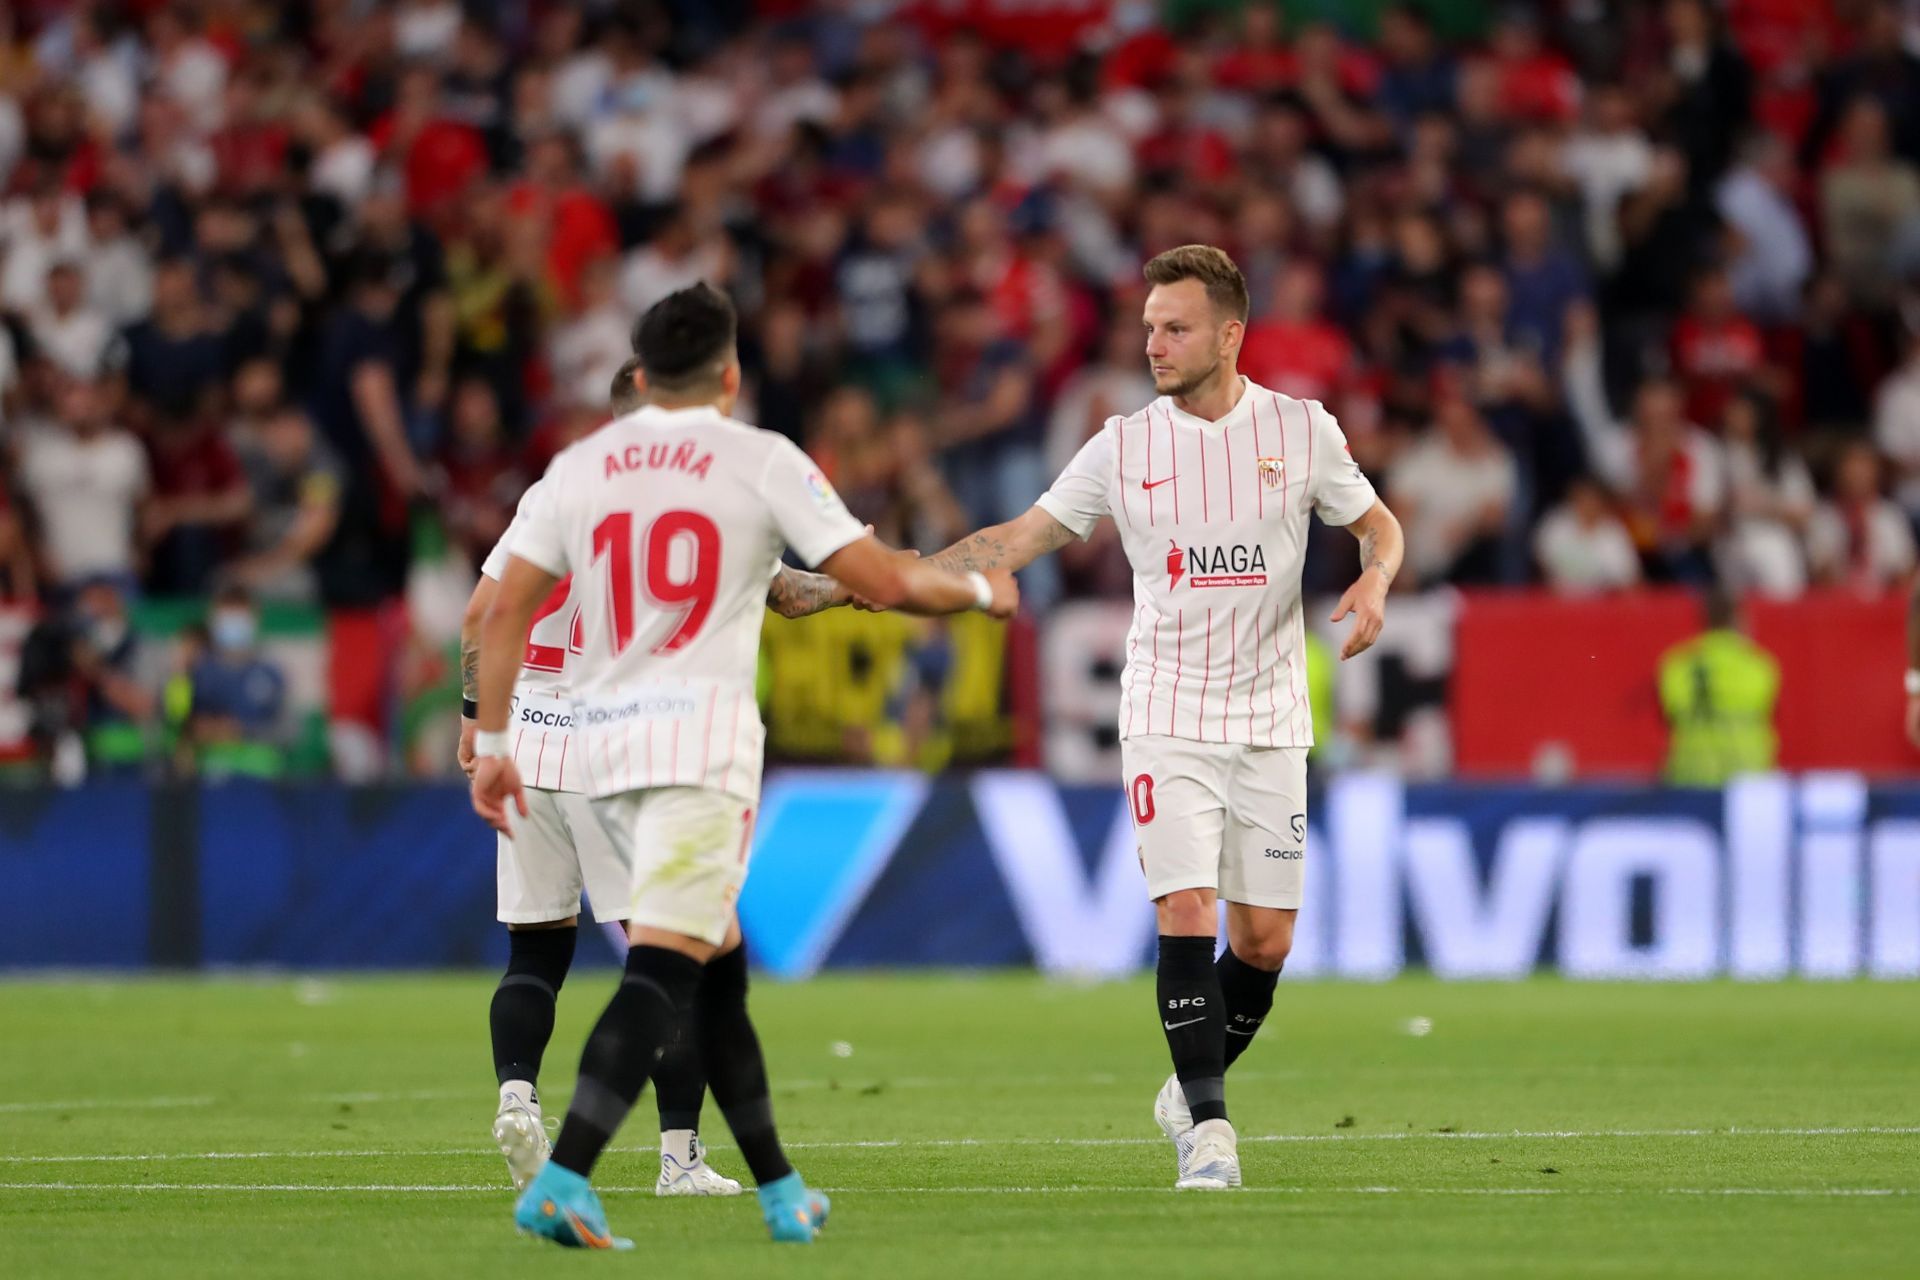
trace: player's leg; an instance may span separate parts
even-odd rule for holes
[[[1229,1069],[1249,1046],[1270,1012],[1278,978],[1292,944],[1297,910],[1253,905],[1229,900],[1227,907],[1227,948],[1222,951],[1217,965],[1226,1016],[1226,1065]]]
[[[693,1005],[704,964],[728,937],[734,899],[743,876],[751,811],[735,798],[689,788],[671,788],[594,801],[595,816],[615,843],[632,850],[633,886],[629,912],[631,942],[624,980],[590,1035],[581,1059],[576,1090],[549,1162],[519,1200],[515,1217],[520,1228],[565,1244],[618,1248],[587,1178],[644,1087],[658,1055]],[[801,1214],[805,1236],[783,1235],[776,1226],[775,1239],[811,1239],[820,1214]],[[796,1176],[790,1182],[805,1196]]]
[[[1227,946],[1217,967],[1225,1003],[1228,1066],[1246,1050],[1271,1010],[1277,979],[1291,948],[1305,881],[1306,769],[1304,748],[1248,748],[1240,750],[1231,779],[1227,842],[1221,870],[1221,895],[1227,902]]]
[[[1165,737],[1130,738],[1123,746],[1124,773],[1141,862],[1155,906],[1159,938],[1156,983],[1157,1013],[1175,1069],[1155,1103],[1155,1119],[1175,1145],[1181,1187],[1225,1187],[1237,1180],[1224,1090],[1225,1048],[1223,1001],[1214,960],[1217,913],[1216,894],[1225,818],[1226,777],[1219,748]]]
[[[720,947],[706,965],[690,1023],[711,1090],[757,1186],[763,1217],[775,1241],[809,1242],[824,1223],[830,1206],[826,1197],[807,1188],[784,1152],[775,1122],[764,1055],[747,1007],[749,980],[747,953],[732,909],[746,874],[754,812],[736,797],[712,791],[680,788],[664,822],[667,829],[722,830],[727,838],[722,855],[708,878],[681,876],[678,887],[663,886],[644,907],[656,921],[669,927],[690,927],[714,918],[720,920]]]
[[[741,1194],[741,1184],[718,1173],[707,1164],[697,1128],[707,1079],[691,1027],[684,1019],[655,1065],[652,1078],[661,1123],[660,1171],[655,1194],[665,1196]],[[566,795],[560,799],[588,897],[597,921],[622,920],[632,893],[633,869],[628,858],[601,827],[586,796]]]
[[[549,1153],[537,1087],[544,1054],[553,1032],[557,997],[575,955],[581,883],[555,793],[528,790],[529,814],[517,822],[514,839],[499,836],[497,848],[498,915],[509,929],[509,958],[489,1007],[489,1029],[500,1099],[492,1129],[516,1188],[524,1188]]]

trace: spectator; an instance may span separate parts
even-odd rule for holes
[[[345,484],[341,462],[319,437],[304,412],[281,402],[262,414],[257,425],[240,437],[240,452],[253,500],[240,558],[227,567],[227,578],[262,598],[310,603],[319,599],[316,559],[331,540],[339,519]]]
[[[1820,184],[1820,204],[1827,255],[1852,304],[1869,308],[1882,308],[1891,303],[1896,282],[1892,269],[1895,240],[1920,211],[1920,172],[1892,152],[1885,110],[1876,98],[1862,97],[1848,109],[1841,126],[1842,158],[1825,172]]]
[[[131,229],[127,208],[119,197],[110,193],[95,193],[89,197],[87,208],[89,247],[84,261],[89,308],[103,315],[116,330],[133,325],[149,312],[153,304],[154,274],[150,252]]]
[[[198,595],[209,589],[221,563],[231,554],[249,512],[251,497],[239,457],[215,418],[203,411],[181,416],[162,415],[149,430],[148,446],[153,492],[145,514],[145,536],[151,548],[150,586],[161,594]]]
[[[1388,474],[1388,501],[1408,531],[1407,567],[1418,583],[1490,584],[1500,579],[1499,543],[1513,509],[1518,481],[1512,456],[1490,431],[1470,401],[1456,390],[1441,394],[1432,431],[1403,454]]]
[[[1510,290],[1512,323],[1533,343],[1547,362],[1556,359],[1560,344],[1562,322],[1569,306],[1590,296],[1590,287],[1584,268],[1566,248],[1553,242],[1551,210],[1544,196],[1534,191],[1523,191],[1508,198],[1501,209],[1504,249],[1502,263]]]
[[[284,735],[286,676],[258,652],[259,617],[251,596],[244,589],[229,586],[216,593],[208,624],[209,648],[189,668],[191,699],[185,734],[196,750],[202,771],[270,777],[278,776],[285,768],[279,744]]]
[[[1732,397],[1726,406],[1721,429],[1727,464],[1729,526],[1722,547],[1723,575],[1730,587],[1776,597],[1797,596],[1807,585],[1807,567],[1803,539],[1814,510],[1816,494],[1804,463],[1787,451],[1774,403],[1754,393]]]
[[[1760,329],[1736,310],[1729,276],[1719,267],[1708,267],[1696,273],[1688,310],[1675,323],[1671,343],[1672,368],[1686,391],[1688,418],[1697,423],[1718,422],[1735,393],[1760,381],[1765,371],[1765,354]]]
[[[1346,334],[1323,315],[1324,288],[1319,268],[1309,260],[1295,260],[1280,273],[1266,317],[1248,327],[1243,342],[1239,368],[1256,383],[1291,396],[1337,404],[1350,383],[1354,372],[1354,352]],[[1136,375],[1145,380],[1137,325],[1133,325],[1131,366]],[[1150,394],[1125,403],[1140,403],[1152,398]],[[1112,413],[1132,412],[1116,405]]]
[[[1543,577],[1551,589],[1564,595],[1585,595],[1625,589],[1639,584],[1641,577],[1638,553],[1626,528],[1610,508],[1606,491],[1589,476],[1574,478],[1563,501],[1545,515],[1535,533],[1534,552]]]
[[[731,273],[732,254],[723,237],[701,234],[684,208],[670,208],[653,238],[645,245],[629,252],[622,263],[619,290],[621,304],[636,318],[667,294],[703,281],[725,290]]]
[[[1743,163],[1722,180],[1715,194],[1716,209],[1735,237],[1728,264],[1734,300],[1740,310],[1757,321],[1775,324],[1789,322],[1799,314],[1802,291],[1812,271],[1813,255],[1808,233],[1796,202],[1797,175],[1788,145],[1773,134],[1760,134],[1748,144]]]
[[[35,352],[71,378],[96,381],[118,371],[124,361],[124,347],[109,318],[87,304],[84,272],[77,261],[61,261],[50,267],[45,280],[45,304],[35,308],[29,317],[28,327]]]
[[[1157,396],[1145,363],[1143,334],[1136,316],[1117,312],[1109,322],[1098,361],[1082,367],[1069,379],[1055,400],[1048,424],[1046,440],[1047,472],[1056,475],[1063,471],[1085,442],[1113,416],[1128,416]],[[1261,385],[1275,386],[1247,368],[1244,343],[1241,367]]]
[[[1631,422],[1623,425],[1612,418],[1601,376],[1601,354],[1595,319],[1587,308],[1570,311],[1569,346],[1564,369],[1567,402],[1580,428],[1593,470],[1623,503],[1627,525],[1650,578],[1703,584],[1713,580],[1709,549],[1725,506],[1725,463],[1718,441],[1686,419],[1684,396],[1677,383],[1659,378],[1645,380],[1636,390]]]
[[[450,408],[448,437],[437,461],[436,487],[448,533],[476,571],[511,520],[518,500],[530,478],[519,470],[504,432],[499,403],[488,381],[469,375],[457,381]]]
[[[136,400],[154,413],[180,415],[198,410],[206,393],[217,390],[228,375],[227,337],[216,327],[214,317],[201,298],[192,265],[185,257],[161,261],[154,276],[154,303],[151,315],[127,332],[127,381]]]
[[[1816,579],[1824,585],[1844,587],[1867,595],[1890,590],[1914,571],[1916,554],[1913,531],[1901,508],[1883,496],[1880,461],[1872,445],[1859,440],[1844,448],[1835,467],[1831,498],[1816,509],[1808,534],[1809,556]]]
[[[1656,83],[1655,94],[1664,107],[1662,123],[1686,154],[1691,171],[1702,184],[1716,181],[1729,162],[1734,145],[1747,123],[1751,109],[1751,73],[1741,52],[1727,39],[1706,0],[1667,0],[1664,11],[1669,40],[1666,66]]]
[[[1569,141],[1560,156],[1566,175],[1576,183],[1585,203],[1584,234],[1589,257],[1599,271],[1609,272],[1618,265],[1623,252],[1620,233],[1620,207],[1625,198],[1645,185],[1652,171],[1653,147],[1636,117],[1636,101],[1630,90],[1622,84],[1595,85],[1586,105],[1584,126]]]
[[[14,198],[0,208],[0,247],[4,247],[4,259],[0,261],[0,308],[26,314],[37,307],[44,296],[46,277],[56,263],[84,259],[89,247],[86,219],[80,201],[53,182],[44,182],[28,196]]]
[[[620,307],[615,294],[614,259],[602,257],[586,265],[581,276],[581,303],[579,311],[554,331],[547,350],[548,364],[558,398],[564,403],[604,406],[607,385],[630,353],[631,317]]]
[[[136,590],[140,551],[138,532],[150,494],[149,467],[136,437],[111,423],[106,397],[97,383],[67,378],[56,395],[56,424],[26,434],[19,443],[20,482],[40,529],[41,557],[51,586],[70,595],[86,582],[105,578],[126,594]]]
[[[145,725],[155,710],[154,699],[138,678],[139,648],[122,592],[110,579],[96,579],[77,585],[71,608],[46,617],[29,633],[21,652],[16,691],[31,710],[32,736],[55,782],[74,786],[86,777],[89,759],[107,769],[139,765],[145,754]]]

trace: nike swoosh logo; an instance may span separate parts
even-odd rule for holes
[[[1171,475],[1156,481],[1149,481],[1143,478],[1141,487],[1145,490],[1151,490],[1170,481],[1177,479],[1177,475]]]
[[[570,1210],[565,1215],[571,1228],[587,1248],[596,1249],[612,1249],[613,1243],[610,1233],[605,1235],[597,1233],[582,1220],[577,1213]]]
[[[1172,1030],[1177,1029],[1206,1020],[1204,1016],[1176,1023],[1169,1023],[1163,1022],[1163,1027],[1167,1030]]]

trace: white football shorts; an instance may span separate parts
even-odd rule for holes
[[[523,817],[508,804],[513,837],[497,836],[497,874],[498,920],[509,924],[540,923],[563,919],[579,912],[583,887],[592,905],[594,918],[601,922],[623,920],[632,874],[627,860],[603,832],[585,795],[526,787],[528,815]]]
[[[734,794],[704,787],[665,787],[619,793],[590,802],[603,832],[632,870],[622,915],[633,924],[662,929],[720,945],[726,937],[747,871],[755,812],[753,803]]]
[[[1204,743],[1164,735],[1130,737],[1121,743],[1125,788],[1150,897],[1157,899],[1180,889],[1213,888],[1223,900],[1261,907],[1299,909],[1302,900],[1306,820],[1306,748]]]

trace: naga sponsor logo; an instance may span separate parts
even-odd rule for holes
[[[1241,544],[1181,547],[1170,541],[1166,562],[1170,588],[1178,586],[1184,577],[1192,588],[1265,586],[1268,581],[1263,547],[1258,544]]]
[[[636,719],[672,719],[692,715],[697,702],[688,696],[658,695],[638,698],[612,706],[587,708],[581,712],[580,719],[584,727],[595,728]]]

